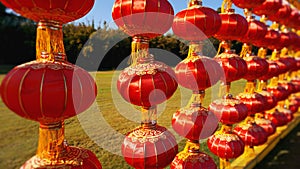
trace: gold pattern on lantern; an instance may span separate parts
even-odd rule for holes
[[[46,61],[42,64],[38,61],[33,61],[17,66],[17,68],[31,68],[35,70],[47,68],[54,70],[59,70],[66,69],[73,70],[75,69],[73,65],[67,63],[61,62]],[[76,69],[81,69],[78,67],[76,67]]]
[[[168,68],[168,66],[160,62],[154,61],[154,59],[152,55],[149,55],[149,57],[143,59],[147,59],[144,63],[140,63],[134,66],[132,66],[125,68],[123,72],[128,75],[133,75],[135,74],[140,76],[145,75],[154,75],[159,71],[165,72]]]
[[[167,135],[162,131],[149,128],[144,128],[140,127],[136,129],[127,136],[129,138],[134,142],[145,143],[145,142],[149,142],[154,143],[160,140],[164,140],[167,139]]]

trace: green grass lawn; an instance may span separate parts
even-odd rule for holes
[[[102,164],[104,169],[123,169],[130,168],[119,154],[123,135],[130,131],[139,125],[139,121],[140,115],[136,109],[123,101],[116,91],[115,84],[116,78],[119,72],[108,71],[94,73],[98,88],[98,95],[96,101],[92,107],[78,116],[66,120],[65,125],[65,132],[69,145],[80,146],[91,150],[95,153]],[[37,147],[38,135],[38,123],[24,119],[16,115],[7,108],[1,100],[0,103],[0,110],[1,114],[0,123],[0,169],[14,169],[18,168],[27,160],[34,155]],[[172,114],[178,109],[186,104],[190,96],[191,92],[181,88],[176,91],[173,97],[159,108],[160,112],[158,122],[161,125],[171,129],[171,122]],[[208,89],[204,105],[205,107],[212,101],[213,95],[217,95],[218,89],[218,85],[212,89]],[[232,84],[232,93],[235,95],[243,90],[245,81],[241,80]],[[185,144],[185,140],[176,135],[179,143],[180,152]],[[202,147],[203,151],[207,152],[217,160],[206,148],[204,139]],[[0,75],[0,83],[5,76]]]

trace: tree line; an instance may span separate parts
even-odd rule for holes
[[[101,25],[95,26],[94,22],[89,23],[70,23],[63,26],[64,42],[68,61],[89,70],[103,70],[122,69],[126,66],[131,50],[131,38],[120,30],[111,28],[104,21]],[[17,15],[11,13],[7,13],[7,9],[0,2],[0,51],[2,51],[0,55],[0,65],[18,65],[35,59],[36,23],[32,21]],[[188,43],[185,41],[178,38],[171,33],[168,33],[150,40],[150,51],[156,58],[172,66],[176,65],[178,62],[186,57],[188,52]],[[203,50],[203,54],[210,57],[214,57],[218,48],[219,42],[216,38],[211,38],[206,41]],[[241,49],[241,44],[235,41],[233,47],[239,52]]]

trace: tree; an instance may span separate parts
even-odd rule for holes
[[[96,31],[92,25],[87,25],[83,23],[81,23],[78,25],[76,25],[72,23],[68,24],[66,24],[63,28],[64,40],[65,48],[68,59],[69,62],[75,63],[79,54],[87,40],[88,40],[90,35],[94,32]]]
[[[0,15],[0,32],[1,36],[0,47],[0,51],[4,51],[2,52],[7,54],[5,55],[1,54],[0,60],[0,64],[10,64],[14,65],[23,63],[35,59],[35,50],[36,24],[32,21],[22,17],[11,14],[5,13],[6,8],[0,3],[0,11],[4,13],[3,15]]]
[[[0,16],[4,16],[6,12],[6,8],[0,1]]]

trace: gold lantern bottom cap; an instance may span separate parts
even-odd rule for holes
[[[96,156],[90,151],[86,149],[75,147],[70,146],[66,146],[65,152],[59,157],[55,160],[50,160],[41,158],[37,155],[34,156],[26,162],[23,165],[20,169],[72,169],[102,169],[102,167]]]

